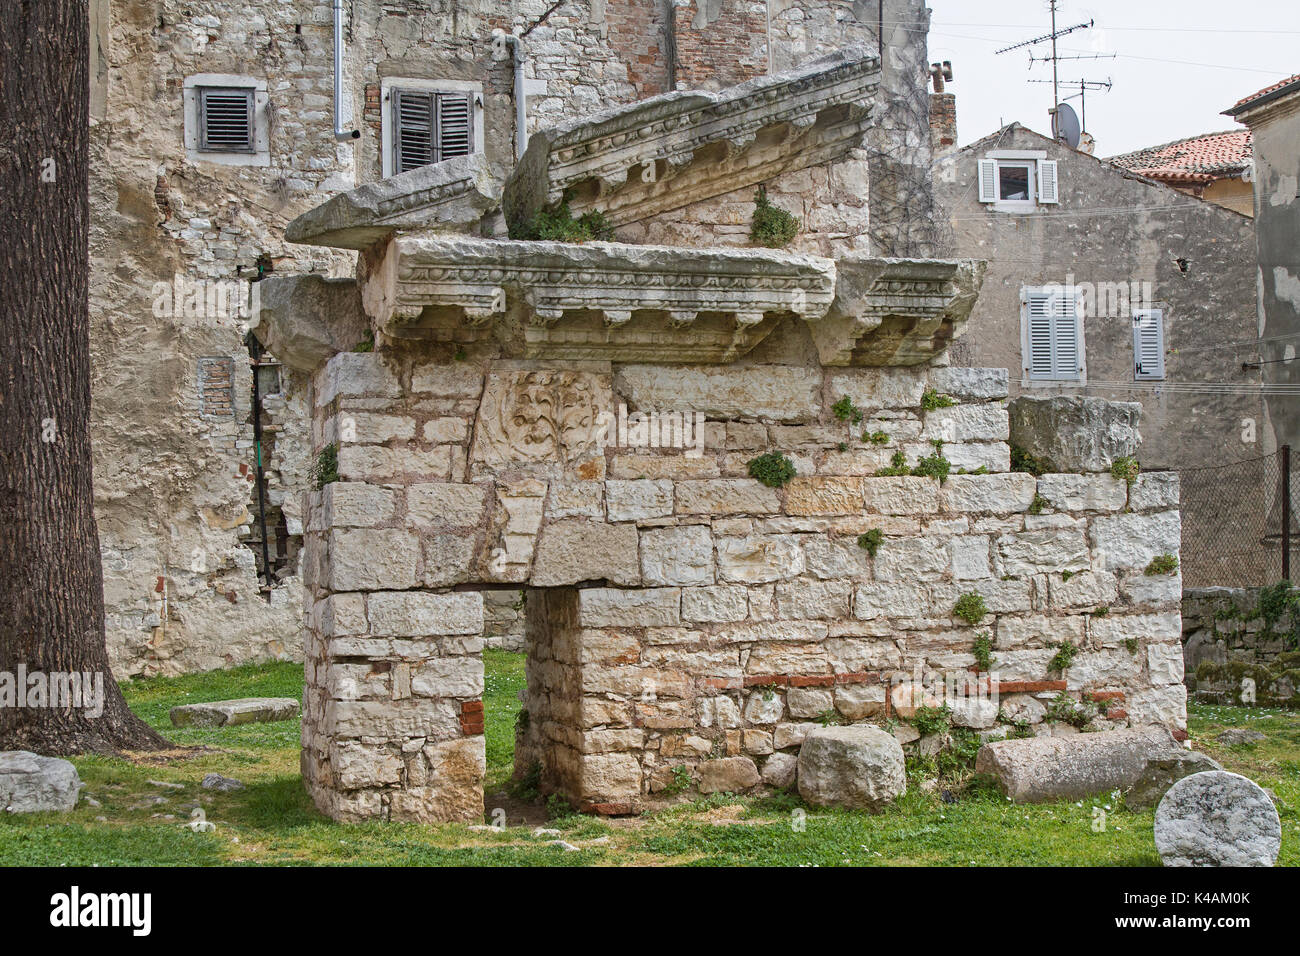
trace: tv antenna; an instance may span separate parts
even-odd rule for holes
[[[1086,132],[1086,92],[1090,90],[1108,92],[1112,87],[1112,82],[1109,77],[1106,81],[1099,81],[1084,79],[1060,81],[1060,85],[1068,89],[1075,89],[1079,91],[1067,96],[1058,102],[1062,104],[1079,97],[1081,103],[1081,123],[1082,131]],[[1032,79],[1027,82],[1043,84],[1053,81]]]
[[[1051,32],[1047,34],[1017,43],[995,51],[997,55],[1047,42],[1051,43],[1051,56],[1038,58],[1040,62],[1051,61],[1053,76],[1053,112],[1059,100],[1058,62],[1065,59],[1058,54],[1057,39],[1080,30],[1091,29],[1095,24],[1095,19],[1058,29],[1057,24],[1057,12],[1058,0],[1049,0],[1051,17]],[[1031,51],[1031,66],[1034,61]]]

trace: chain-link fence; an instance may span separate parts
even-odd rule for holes
[[[1216,466],[1180,470],[1182,526],[1181,564],[1184,587],[1232,586],[1239,587],[1268,585],[1300,571],[1300,528],[1296,524],[1295,495],[1290,448],[1284,448],[1273,454]],[[1283,502],[1288,500],[1292,506],[1284,511]],[[1289,550],[1289,561],[1284,558],[1284,550]]]

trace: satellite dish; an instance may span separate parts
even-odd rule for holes
[[[1081,135],[1081,127],[1075,111],[1067,104],[1062,103],[1057,105],[1052,114],[1052,127],[1054,138],[1064,143],[1073,149],[1079,146]]]

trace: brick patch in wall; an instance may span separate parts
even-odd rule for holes
[[[484,712],[482,700],[462,701],[460,711],[460,723],[462,731],[467,737],[484,733]]]
[[[200,414],[206,418],[233,418],[235,413],[233,391],[234,360],[228,356],[202,357],[198,359]]]

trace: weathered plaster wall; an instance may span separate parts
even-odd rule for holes
[[[1017,125],[941,159],[935,165],[936,191],[953,224],[957,254],[988,259],[988,272],[966,330],[953,347],[953,362],[1011,368],[1013,394],[1082,394],[1142,404],[1140,460],[1145,467],[1190,468],[1249,458],[1271,451],[1258,392],[1259,370],[1242,370],[1242,362],[1256,361],[1252,221],[1213,204],[1196,201],[1168,187],[1141,180],[1101,160],[1071,150]],[[1167,383],[1237,385],[1241,391],[1189,391],[1166,387],[1134,387],[1131,314],[1085,318],[1084,335],[1088,388],[1023,383],[1020,288],[1065,282],[1070,274],[1077,283],[1151,282],[1155,307],[1164,309]],[[978,201],[978,158],[992,148],[1042,150],[1059,162],[1060,203],[1024,216],[997,212]],[[1242,439],[1252,436],[1242,421],[1255,422],[1254,443]],[[1186,259],[1186,275],[1179,269],[1178,259]]]
[[[1300,363],[1285,360],[1295,357],[1300,346],[1300,141],[1300,95],[1293,94],[1237,119],[1252,128],[1254,146],[1256,227],[1260,308],[1261,356],[1270,363],[1264,366],[1265,381],[1271,384],[1300,384]],[[1294,395],[1272,395],[1267,398],[1268,414],[1277,445],[1300,447],[1300,403]]]

